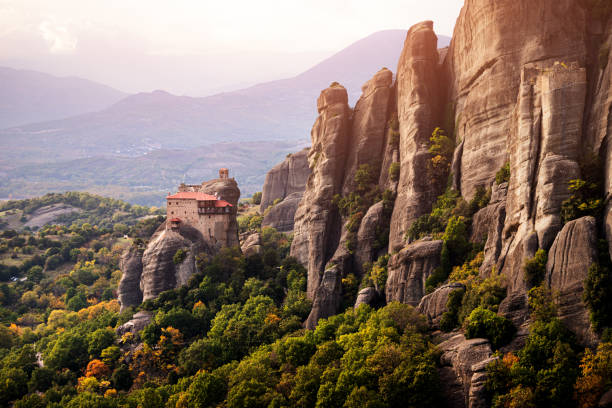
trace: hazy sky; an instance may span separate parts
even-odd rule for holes
[[[434,20],[437,33],[450,36],[463,0],[299,0],[214,1],[208,0],[0,0],[0,65],[34,69],[60,75],[75,75],[102,82],[128,92],[147,91],[160,88],[181,94],[203,94],[215,90],[293,75],[303,71],[323,58],[376,31],[388,29],[407,29],[414,23],[428,19]]]

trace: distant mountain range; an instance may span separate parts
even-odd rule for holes
[[[282,144],[268,144],[270,158],[283,154],[291,146],[296,150],[309,140],[309,133],[316,114],[316,99],[321,91],[335,80],[346,86],[353,104],[360,95],[362,85],[383,66],[395,70],[406,34],[405,30],[390,30],[375,33],[353,44],[296,77],[261,84],[241,90],[200,98],[177,96],[161,91],[128,96],[101,110],[58,120],[46,121],[0,130],[0,142],[3,148],[0,154],[0,176],[6,176],[0,183],[0,197],[10,194],[20,196],[14,185],[35,184],[40,192],[70,189],[70,183],[54,186],[53,172],[44,172],[34,177],[37,169],[64,168],[65,180],[73,180],[75,187],[96,190],[107,179],[106,185],[112,193],[116,160],[128,157],[139,157],[147,153],[155,152],[156,157],[168,150],[192,149],[203,146],[210,150],[219,148],[221,142],[278,141]],[[261,167],[261,162],[254,162],[249,166],[249,156],[245,155],[243,164],[262,182],[267,168]],[[122,179],[134,178],[129,184],[154,189],[159,188],[159,183],[140,183],[138,169],[123,175]],[[209,175],[189,173],[185,182],[199,182]],[[174,188],[178,178],[164,179],[166,189]],[[91,180],[87,167],[89,162],[95,169],[96,181]],[[439,40],[440,47],[447,46],[451,39],[442,36]],[[230,157],[226,162],[221,156],[219,164],[232,168]],[[252,193],[257,186],[250,183],[243,193]],[[75,166],[68,164],[80,159],[87,159]],[[62,103],[62,97],[57,96],[58,105]],[[3,94],[3,103],[10,103]],[[135,163],[150,163],[139,159]],[[237,176],[239,183],[246,181]],[[108,163],[107,168],[99,163]]]
[[[101,110],[117,102],[128,95],[110,87],[80,78],[70,77],[57,77],[39,72],[0,67],[0,128],[5,128],[35,122],[54,120]]]

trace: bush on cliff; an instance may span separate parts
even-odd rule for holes
[[[501,184],[505,182],[509,182],[510,178],[510,163],[506,162],[495,175],[495,181],[497,185]]]
[[[526,259],[523,266],[524,274],[524,279],[528,286],[531,287],[536,286],[540,284],[544,278],[546,273],[547,255],[546,251],[542,249],[538,249],[533,258]]]
[[[486,338],[490,341],[493,348],[496,349],[508,343],[514,334],[515,329],[511,321],[486,308],[479,306],[471,312],[465,323],[465,337],[468,339],[481,337]]]
[[[573,335],[556,316],[555,307],[549,291],[540,285],[529,290],[529,303],[533,322],[524,347],[517,354],[509,353],[501,359],[494,361],[487,367],[488,377],[485,387],[490,398],[492,407],[517,407],[521,406],[544,407],[575,407],[574,386],[578,373],[578,349]]]

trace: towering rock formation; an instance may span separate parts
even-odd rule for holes
[[[460,13],[445,64],[450,85],[450,93],[447,107],[454,110],[455,136],[462,145],[459,188],[464,197],[471,198],[477,186],[488,186],[499,168],[508,160],[507,140],[512,128],[512,119],[521,82],[521,72],[528,63],[543,68],[549,68],[557,61],[576,62],[585,67],[586,51],[586,13],[577,0],[561,0],[557,2],[520,0],[467,0]]]
[[[400,172],[396,198],[390,228],[389,247],[391,251],[402,249],[405,242],[405,234],[412,222],[421,215],[429,212],[433,201],[440,191],[440,186],[436,186],[429,172],[429,140],[435,127],[441,125],[440,108],[442,103],[440,86],[442,78],[438,64],[437,38],[433,30],[433,23],[429,21],[415,25],[409,30],[398,65],[397,78],[397,104],[400,136],[399,147]]]
[[[508,279],[510,292],[525,288],[521,266],[525,257],[531,257],[537,248],[548,249],[562,226],[560,216],[561,203],[569,197],[568,185],[569,181],[580,177],[579,159],[581,155],[582,139],[582,123],[586,93],[586,70],[574,64],[570,66],[558,63],[550,68],[540,69],[528,66],[523,69],[521,85],[514,117],[514,127],[509,140],[511,174],[509,183],[504,231],[504,246],[500,263]]]
[[[348,105],[348,96],[345,88],[336,83],[322,91],[317,103],[319,115],[311,131],[312,146],[307,157],[312,173],[308,179],[305,193],[295,215],[294,236],[290,254],[307,266],[308,272],[307,295],[313,300],[318,287],[326,264],[333,254],[339,240],[339,216],[337,208],[332,202],[334,195],[341,192],[347,154],[350,141],[350,122],[351,110]]]

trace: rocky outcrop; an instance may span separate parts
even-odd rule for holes
[[[508,183],[503,183],[499,185],[495,183],[492,188],[491,198],[488,205],[484,208],[478,211],[473,217],[472,221],[471,242],[476,243],[484,243],[484,259],[480,269],[480,274],[483,278],[489,276],[500,255],[502,247],[502,236],[506,215],[506,202]]]
[[[175,231],[168,229],[161,230],[158,234],[153,236],[142,257],[143,270],[140,280],[140,286],[143,296],[143,301],[157,297],[161,292],[181,286],[187,283],[189,279],[197,271],[195,260],[196,255],[203,251],[212,252],[196,229],[186,226],[181,226],[181,230]],[[183,250],[186,255],[181,263],[175,264],[174,257],[178,250]]]
[[[429,154],[429,140],[435,127],[440,125],[441,107],[442,103],[440,85],[442,79],[438,65],[437,38],[433,30],[433,22],[423,22],[414,26],[409,30],[398,65],[397,74],[397,104],[400,136],[399,145],[399,154],[400,170],[398,188],[390,228],[389,247],[390,251],[400,250],[405,243],[404,236],[412,222],[421,215],[429,212],[434,201],[442,186],[437,186],[428,170]]]
[[[373,287],[368,287],[361,289],[358,293],[357,298],[353,309],[357,309],[361,304],[367,304],[372,306],[376,305],[379,301],[380,295],[378,291]]]
[[[160,293],[186,284],[196,272],[196,255],[203,253],[210,255],[215,254],[218,248],[210,244],[201,234],[198,230],[187,225],[182,225],[176,230],[167,229],[164,222],[153,235],[145,249],[132,245],[125,250],[122,256],[121,263],[122,277],[119,285],[118,296],[122,311],[125,307],[138,305],[143,301],[154,298]],[[185,253],[180,262],[175,263],[175,255],[179,249]]]
[[[358,170],[367,165],[372,178],[377,181],[382,161],[385,136],[385,130],[387,125],[389,101],[392,94],[391,86],[393,77],[392,72],[385,68],[379,71],[367,82],[362,86],[362,94],[355,106],[353,113],[350,144],[347,159],[342,191],[342,195],[346,196],[357,189],[357,183],[355,176]]]
[[[311,311],[304,325],[306,329],[314,330],[319,319],[335,315],[338,311],[342,298],[342,279],[341,268],[336,264],[325,270],[321,280],[315,291],[313,303]]]
[[[354,252],[354,268],[359,277],[364,273],[363,266],[367,263],[377,258],[380,252],[387,250],[386,246],[380,241],[384,239],[383,234],[388,234],[388,217],[385,211],[384,202],[380,201],[369,208],[362,220],[357,233],[357,239],[356,248]]]
[[[334,195],[341,192],[347,154],[350,143],[350,120],[351,110],[348,105],[348,96],[345,88],[334,83],[328,88],[323,90],[317,102],[319,115],[311,132],[312,146],[307,157],[312,173],[309,177],[304,195],[295,215],[294,238],[291,248],[291,255],[308,267],[307,294],[310,299],[314,298],[326,265],[337,247],[340,236],[339,214],[337,208],[332,202]]]
[[[442,286],[438,288],[433,292],[423,297],[420,301],[416,309],[425,316],[431,327],[437,328],[443,313],[447,311],[447,304],[450,293],[456,290],[466,289],[464,285],[458,282],[454,282]]]
[[[504,247],[501,255],[511,262],[503,262],[503,271],[508,277],[510,292],[525,289],[521,266],[524,258],[534,255],[524,251],[527,245],[532,250],[539,248],[548,249],[561,227],[560,210],[562,202],[569,197],[568,181],[580,177],[579,159],[582,145],[582,123],[586,92],[586,70],[575,65],[558,64],[544,70],[532,66],[524,68],[515,115],[515,127],[510,138],[510,161],[511,173],[508,191],[504,232]]]
[[[396,254],[392,255],[388,263],[388,276],[385,289],[387,303],[394,301],[409,304],[416,307],[425,293],[425,281],[440,264],[440,255],[442,248],[442,241],[438,240],[435,241],[418,241],[411,244]]]
[[[441,365],[440,372],[441,382],[448,406],[452,408],[483,408],[487,406],[484,390],[484,385],[486,381],[486,366],[493,360],[491,347],[487,339],[474,339],[466,340],[462,334],[458,334],[438,345],[442,353],[440,360]]]
[[[123,252],[120,262],[120,267],[122,274],[118,289],[118,298],[122,312],[127,307],[141,305],[143,296],[140,287],[140,281],[143,269],[142,262],[142,256],[144,251],[144,247],[135,245],[131,245]]]
[[[117,328],[116,331],[119,336],[121,336],[127,333],[132,333],[134,334],[142,330],[151,323],[152,317],[152,313],[148,311],[139,311],[127,322]]]
[[[294,226],[294,220],[295,214],[303,196],[303,192],[296,192],[287,196],[280,202],[272,206],[268,206],[264,213],[264,217],[262,223],[262,227],[271,227],[281,232],[289,232],[293,230]]]
[[[586,14],[579,2],[572,0],[562,0],[558,2],[534,2],[527,0],[466,0],[456,24],[450,48],[445,63],[450,84],[449,106],[454,108],[455,139],[464,142],[461,160],[460,190],[464,197],[471,198],[477,186],[489,185],[498,170],[508,158],[508,136],[511,132],[513,115],[521,82],[521,69],[531,62],[541,68],[551,68],[555,61],[576,62],[585,67],[587,50],[587,28]],[[563,126],[563,121],[556,126]],[[538,118],[534,111],[533,117]]]
[[[591,81],[594,85],[592,95],[592,107],[586,122],[588,146],[592,148],[599,156],[604,158],[604,191],[609,198],[612,192],[612,83],[612,14],[606,23],[594,24],[589,27],[597,31],[597,27],[607,27],[605,31],[601,33],[602,37],[601,43],[595,50],[597,62],[593,64],[595,66]],[[612,201],[608,201],[605,211],[605,228],[610,254],[612,254]]]
[[[283,200],[290,195],[294,193],[303,193],[306,187],[306,183],[311,172],[308,162],[308,153],[309,149],[306,148],[296,153],[289,154],[284,161],[276,165],[267,173],[262,192],[262,197],[260,207],[262,213],[277,200]]]
[[[262,235],[256,232],[247,235],[243,237],[241,246],[241,250],[244,256],[247,257],[261,253],[262,247],[261,236]]]
[[[574,332],[581,343],[588,346],[594,346],[597,342],[597,338],[591,327],[588,310],[582,300],[584,288],[583,283],[588,275],[588,270],[593,263],[597,262],[597,233],[596,222],[593,217],[584,217],[567,223],[556,238],[549,252],[548,260],[546,268],[546,283],[554,292],[558,292],[557,300],[559,316],[564,323]]]

